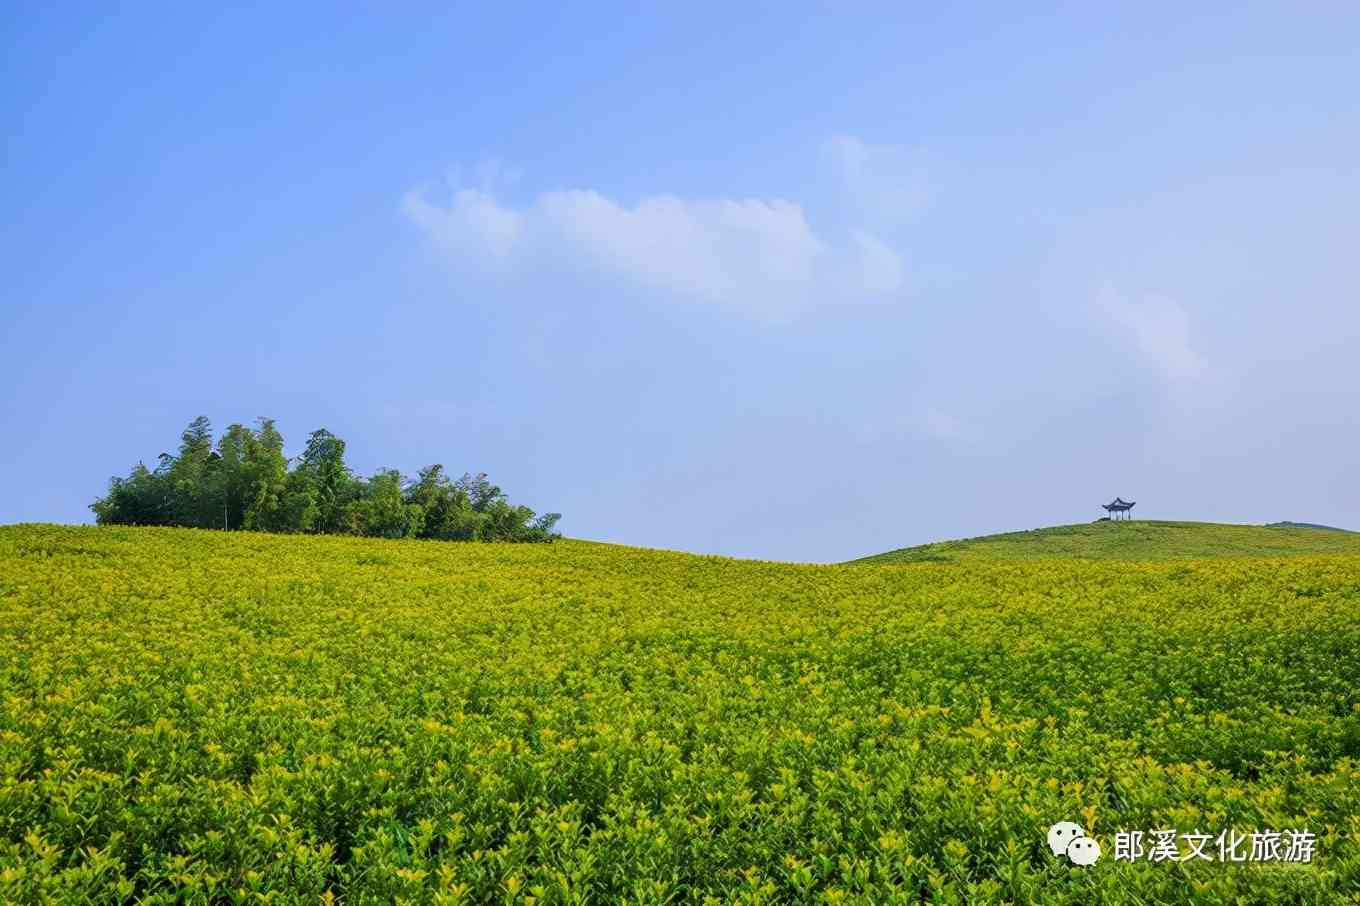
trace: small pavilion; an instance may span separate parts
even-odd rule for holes
[[[1111,519],[1118,520],[1122,518],[1126,520],[1131,518],[1129,511],[1134,507],[1136,502],[1124,501],[1117,496],[1111,503],[1102,505]]]

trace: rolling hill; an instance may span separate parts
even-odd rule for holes
[[[1048,559],[1053,558],[1159,560],[1178,558],[1261,557],[1319,554],[1360,554],[1360,533],[1301,523],[1279,523],[1268,526],[1188,522],[1130,520],[1115,522],[1107,521],[1060,526],[940,542],[900,549],[851,561],[858,564]]]
[[[1321,524],[1304,522],[1283,521],[1267,524],[1267,528],[1302,528],[1326,531],[1354,533],[1352,530]]]
[[[726,559],[576,541],[514,545],[128,527],[0,526],[0,903],[203,903],[808,904],[1343,903],[1360,887],[1360,556],[1300,555],[1302,539],[1331,544],[1330,533],[1272,534],[1291,556],[1244,556],[1276,530],[1136,523],[1048,530],[1027,545],[1004,536],[954,548],[958,562],[812,566]],[[1306,828],[1317,846],[1313,862],[1137,864],[1115,858],[1118,832],[1244,833],[1275,829],[1283,854]],[[1106,856],[1080,868],[1045,842],[1050,824],[1077,821]],[[1174,539],[1234,556],[1167,561]],[[1144,561],[1100,559],[1135,549],[1151,552]]]

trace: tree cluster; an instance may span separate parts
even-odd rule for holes
[[[271,419],[261,418],[255,428],[233,423],[214,444],[210,421],[201,415],[184,430],[177,455],[162,453],[154,470],[139,462],[126,478],[112,478],[106,495],[90,505],[99,524],[159,525],[280,532],[332,533],[394,538],[533,542],[554,540],[559,513],[537,515],[527,507],[512,504],[484,473],[451,480],[440,465],[427,466],[411,481],[395,470],[382,470],[367,479],[354,475],[344,462],[345,442],[324,429],[313,431],[302,454],[289,460],[284,453],[284,440]]]

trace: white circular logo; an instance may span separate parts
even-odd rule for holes
[[[1070,842],[1074,839],[1084,836],[1084,831],[1078,824],[1068,821],[1064,821],[1055,824],[1049,829],[1047,837],[1048,845],[1055,856],[1064,855]]]
[[[1100,846],[1096,840],[1086,835],[1082,827],[1074,822],[1062,821],[1051,826],[1047,835],[1048,846],[1055,856],[1066,856],[1071,863],[1082,866],[1092,865],[1098,860],[1101,854]]]
[[[1087,866],[1094,864],[1099,858],[1102,851],[1097,841],[1090,837],[1083,836],[1070,841],[1066,853],[1069,860],[1076,865]]]

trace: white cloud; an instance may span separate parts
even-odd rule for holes
[[[503,264],[510,258],[521,238],[524,227],[522,215],[501,205],[486,191],[475,189],[460,189],[455,191],[449,206],[441,207],[431,202],[421,193],[408,193],[404,201],[404,209],[408,216],[447,251],[458,256],[484,261],[489,257],[492,261]]]
[[[852,235],[857,251],[857,272],[867,292],[883,294],[890,293],[902,285],[905,275],[905,267],[901,256],[878,238],[865,230],[855,230]]]
[[[1097,294],[1094,306],[1110,326],[1132,343],[1147,363],[1169,381],[1183,383],[1200,380],[1209,373],[1208,362],[1192,343],[1192,326],[1189,312],[1174,300],[1149,294],[1135,302],[1126,299],[1108,287]]]
[[[673,292],[705,302],[756,306],[767,300],[800,301],[815,289],[822,265],[831,252],[826,243],[812,232],[799,206],[783,201],[686,201],[673,196],[650,196],[629,209],[593,191],[551,192],[539,198],[534,213],[550,241],[561,241],[600,269],[654,290]]]
[[[687,199],[668,194],[651,195],[630,206],[592,190],[549,191],[518,207],[498,199],[488,185],[480,188],[455,187],[447,203],[436,202],[427,191],[408,192],[403,205],[406,215],[462,267],[523,274],[544,270],[618,282],[627,288],[777,316],[812,303],[863,300],[890,296],[902,287],[906,269],[901,254],[863,228],[835,236],[819,235],[798,203],[782,199]]]
[[[904,220],[918,213],[928,201],[928,185],[922,153],[902,146],[868,144],[853,136],[837,135],[824,142],[823,150],[840,184],[839,189],[848,208],[860,216],[888,222]]]

